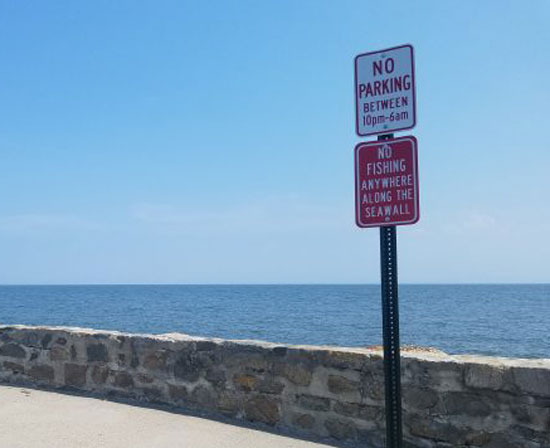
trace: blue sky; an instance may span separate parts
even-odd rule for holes
[[[417,225],[399,227],[400,281],[412,283],[476,282],[549,282],[550,236],[550,143],[545,134],[549,124],[550,4],[546,1],[377,2],[371,1],[121,1],[0,2],[0,283],[374,283],[379,281],[378,229],[357,229],[354,223],[353,148],[360,140],[354,133],[353,59],[356,54],[408,43],[415,45],[418,127],[398,135],[414,134],[419,140],[421,219]]]

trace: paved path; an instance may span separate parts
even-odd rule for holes
[[[13,448],[213,448],[320,448],[329,446],[304,441],[200,418],[176,414],[160,410],[150,409],[96,399],[8,386],[0,386],[0,447]]]

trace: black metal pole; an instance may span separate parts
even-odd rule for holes
[[[400,350],[399,325],[398,292],[397,251],[397,234],[395,226],[381,226],[380,231],[381,278],[381,287],[383,323],[384,366],[385,382],[386,424],[386,448],[402,448],[402,424],[401,391]],[[385,140],[393,137],[393,134],[378,136],[378,140]]]

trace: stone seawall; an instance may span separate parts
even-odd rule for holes
[[[116,397],[169,405],[257,423],[311,437],[330,438],[334,445],[358,445],[376,448],[384,445],[384,386],[381,350],[369,349],[285,345],[252,341],[236,341],[191,337],[183,334],[147,335],[52,327],[0,326],[0,382],[88,392],[98,396]],[[438,448],[465,447],[512,448],[550,448],[550,359],[527,360],[467,356],[452,356],[436,351],[404,351],[402,361],[405,447]]]

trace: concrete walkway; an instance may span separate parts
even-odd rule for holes
[[[328,446],[200,418],[106,401],[104,400],[8,386],[0,386],[0,447],[13,448],[200,448],[320,448]]]

